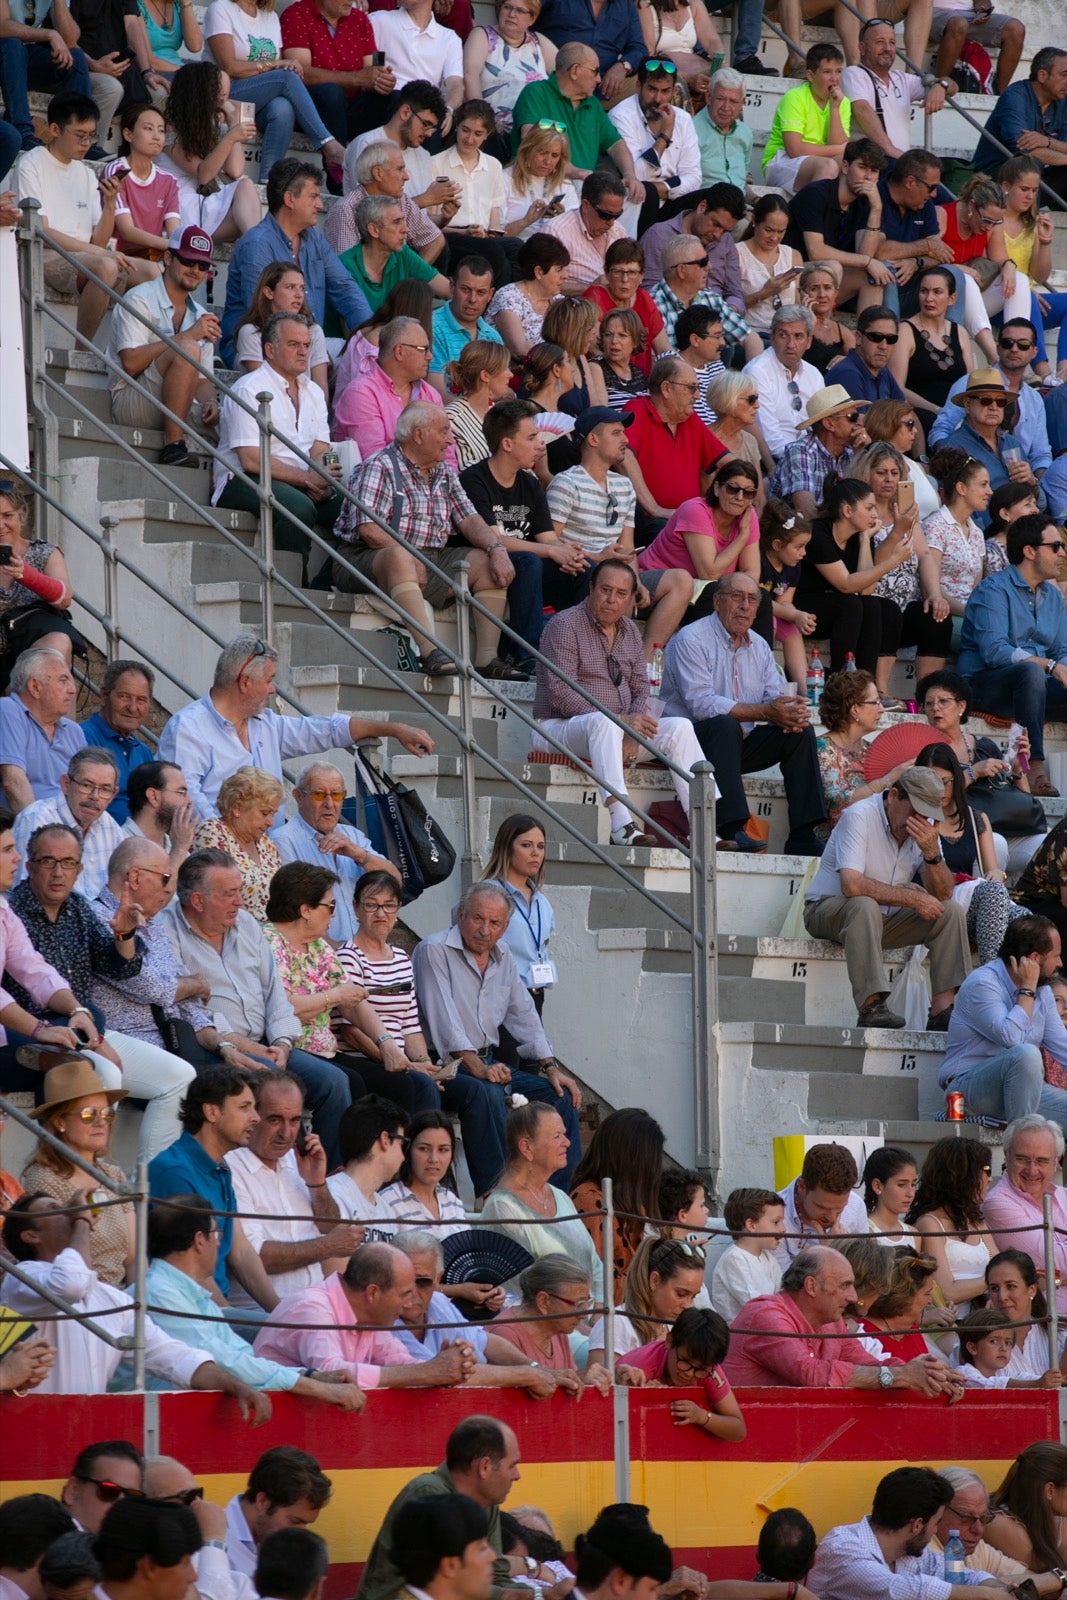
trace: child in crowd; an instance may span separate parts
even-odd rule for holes
[[[972,1311],[958,1323],[960,1361],[959,1370],[968,1388],[999,1389],[1010,1388],[1057,1388],[1063,1386],[1062,1374],[1057,1370],[1048,1371],[1038,1379],[1009,1378],[1005,1370],[1012,1357],[1015,1340],[1009,1317],[1002,1312],[990,1308]]]
[[[868,1215],[870,1232],[883,1246],[892,1247],[908,1243],[916,1231],[901,1220],[914,1202],[918,1181],[918,1170],[913,1156],[906,1150],[890,1146],[882,1146],[871,1153],[865,1165],[863,1175],[865,1205]]]
[[[169,247],[171,236],[181,228],[181,204],[176,180],[154,164],[164,148],[166,129],[163,115],[150,102],[130,105],[121,121],[122,143],[119,156],[105,168],[105,177],[120,179],[115,219],[114,246],[127,255],[156,261]]]
[[[643,1379],[674,1387],[704,1386],[704,1403],[678,1399],[671,1402],[670,1409],[675,1424],[696,1426],[720,1439],[738,1443],[746,1437],[747,1429],[739,1405],[721,1369],[729,1347],[730,1333],[724,1318],[714,1310],[691,1308],[681,1314],[665,1336],[641,1347],[627,1355],[625,1367],[643,1375]]]
[[[811,537],[811,524],[784,499],[773,498],[768,501],[760,518],[760,588],[771,595],[775,641],[781,644],[787,681],[804,688],[807,668],[804,639],[814,631],[817,622],[814,614],[800,610],[793,604],[802,561]]]
[[[727,1321],[732,1321],[748,1301],[759,1296],[778,1293],[781,1282],[781,1268],[773,1252],[784,1233],[784,1201],[773,1191],[756,1188],[741,1188],[731,1192],[724,1209],[724,1217],[733,1242],[718,1259],[712,1279],[712,1302]]]
[[[851,104],[840,88],[845,56],[836,45],[820,42],[806,52],[805,71],[807,83],[788,90],[778,102],[763,156],[764,183],[794,194],[811,181],[837,176],[851,126]]]
[[[707,1243],[706,1226],[709,1214],[705,1184],[697,1171],[673,1168],[663,1172],[659,1188],[658,1215],[661,1220],[661,1236],[668,1238],[681,1238],[704,1249]]]

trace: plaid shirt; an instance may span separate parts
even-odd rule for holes
[[[709,307],[721,316],[724,332],[729,342],[741,343],[751,331],[743,317],[719,295],[707,289],[701,289],[696,295],[690,305]],[[662,278],[651,290],[651,298],[663,317],[665,331],[673,346],[676,322],[686,307]]]
[[[400,447],[391,445],[373,455],[354,470],[348,487],[363,506],[391,527],[397,490],[392,464],[399,466],[400,490],[404,503],[397,530],[419,549],[439,549],[448,542],[452,526],[476,515],[475,508],[463,489],[454,468],[446,464],[434,466],[428,474],[414,469]],[[359,543],[357,514],[347,501],[335,528],[336,536],[348,542]]]
[[[86,831],[77,823],[62,792],[56,799],[36,801],[19,813],[14,822],[14,836],[22,860],[17,879],[19,883],[26,881],[26,861],[29,839],[37,829],[47,824],[58,823],[75,829],[82,842],[82,870],[74,882],[75,891],[91,901],[107,883],[109,858],[124,839],[122,829],[108,811],[103,812]]]
[[[339,256],[359,244],[359,235],[354,220],[356,207],[368,193],[362,185],[357,185],[351,192],[334,204],[326,214],[322,230],[327,240]],[[441,231],[430,219],[422,208],[415,205],[405,191],[398,200],[407,228],[406,242],[417,254],[441,237]]]
[[[625,616],[617,624],[614,641],[610,646],[604,630],[595,622],[587,600],[552,616],[546,625],[540,644],[541,653],[584,687],[608,709],[626,717],[648,712],[648,683],[640,632],[635,622]],[[566,718],[588,714],[591,709],[588,700],[538,662],[534,714],[535,719]],[[620,682],[613,682],[613,670]]]
[[[787,446],[778,462],[769,484],[768,494],[786,499],[798,492],[808,492],[821,504],[824,497],[824,486],[828,476],[834,481],[842,479],[847,475],[847,466],[853,456],[853,451],[848,447],[837,459],[829,453],[815,434],[814,429],[809,429]]]

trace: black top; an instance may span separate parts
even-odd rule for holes
[[[817,234],[830,246],[846,252],[856,252],[858,236],[867,229],[871,207],[866,197],[857,197],[846,209],[840,206],[838,194],[838,180],[834,178],[814,181],[803,186],[788,204],[789,222],[784,242],[797,250],[807,259],[808,253],[804,237],[805,231]]]
[[[826,377],[830,362],[836,360],[848,353],[844,343],[843,338],[831,343],[824,342],[813,336],[811,345],[804,355],[804,360],[814,366]]]
[[[92,58],[98,60],[113,51],[124,59],[130,58],[131,53],[123,19],[128,16],[139,17],[137,0],[71,0],[70,9],[72,17],[80,29],[79,46]]]
[[[506,536],[526,540],[552,531],[553,525],[544,490],[532,472],[520,472],[511,488],[502,486],[489,469],[488,461],[481,461],[460,472],[460,481],[479,515],[491,526],[499,526]]]
[[[783,567],[779,570],[772,565],[764,551],[760,551],[760,568],[759,587],[771,595],[772,600],[777,599],[789,590],[796,587],[799,582],[802,563]]]
[[[916,347],[908,363],[906,387],[938,407],[943,407],[947,402],[950,389],[959,377],[966,376],[966,368],[957,324],[948,321],[948,343],[943,349],[933,345],[923,330],[911,323]]]
[[[819,570],[818,566],[829,566],[839,561],[843,562],[848,572],[853,575],[858,569],[860,553],[860,537],[857,533],[842,549],[833,537],[832,524],[827,518],[821,518],[812,523],[812,535],[800,567],[800,572],[795,603],[803,609],[804,597],[839,592]]]
[[[24,880],[12,890],[8,898],[10,906],[23,923],[36,950],[65,978],[76,995],[80,997],[90,994],[94,973],[118,983],[137,976],[141,970],[144,948],[142,941],[136,941],[136,954],[128,959],[117,948],[112,930],[97,916],[83,895],[72,892],[53,923],[46,915],[28,881]],[[8,973],[5,986],[19,1004],[38,1018],[45,1016],[48,1008],[38,1005],[24,988]]]
[[[958,839],[950,840],[942,834],[940,841],[946,863],[951,871],[956,874],[975,875],[975,863],[979,859],[974,818],[968,806],[963,831]]]

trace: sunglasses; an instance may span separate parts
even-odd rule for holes
[[[723,492],[744,497],[745,499],[754,500],[758,491],[747,483],[737,482],[721,484]]]
[[[235,681],[238,680],[252,661],[258,658],[265,657],[267,653],[267,646],[261,641],[257,640],[254,648],[244,661],[236,676]]]
[[[561,122],[550,119],[542,119],[537,122],[536,126],[541,129],[546,130],[553,130],[565,135],[568,131],[566,125]]]
[[[697,258],[690,258],[678,264],[686,267],[695,265],[706,269],[710,261],[707,253]]]
[[[999,341],[1000,347],[1007,350],[1016,350],[1023,351],[1032,349],[1034,346],[1032,339],[1014,339],[1003,337]]]
[[[307,792],[314,803],[322,803],[330,799],[338,804],[343,803],[346,797],[346,790],[340,790],[312,789]]]
[[[431,1277],[416,1277],[414,1281],[416,1289],[423,1291],[434,1288],[436,1280]]]
[[[866,332],[860,335],[869,341],[878,344],[882,344],[895,345],[899,340],[899,334],[895,333],[879,332]]]
[[[996,406],[1004,409],[1008,403],[1006,398],[994,396],[987,396],[977,395],[970,398],[976,398],[979,404],[989,406]]]
[[[124,1497],[138,1500],[146,1498],[145,1492],[140,1489],[128,1488],[109,1480],[98,1480],[86,1474],[74,1473],[75,1480],[88,1484],[95,1485],[97,1496],[103,1503],[112,1504]]]
[[[617,212],[607,210],[590,202],[592,208],[597,216],[606,221],[613,222],[618,222],[622,214],[622,208]]]
[[[742,397],[744,403],[751,405],[759,405],[759,397],[757,393],[753,393]]]
[[[606,519],[607,526],[614,526],[618,521],[619,514],[617,501],[611,493],[607,491],[607,498],[609,510]]]
[[[621,686],[623,673],[621,666],[614,654],[609,652],[606,657],[606,661],[611,682],[613,686],[617,688]]]
[[[665,73],[671,76],[675,75],[677,71],[676,64],[669,60],[658,58],[647,58],[643,64],[643,70],[647,73]]]
[[[104,1109],[85,1107],[73,1114],[76,1120],[87,1126],[100,1122],[107,1124],[113,1123],[116,1119],[117,1113],[115,1106],[110,1106]],[[122,1491],[125,1493],[133,1491]]]
[[[801,397],[798,384],[796,380],[790,380],[787,384],[787,389],[792,397],[791,402],[792,409],[798,412],[803,409],[803,401]]]
[[[204,1500],[204,1486],[196,1485],[169,1495],[158,1497],[163,1503],[182,1505],[186,1507],[191,1507],[198,1501]]]

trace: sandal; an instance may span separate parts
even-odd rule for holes
[[[906,706],[904,702],[896,698],[889,696],[881,696],[881,706],[884,711],[895,713],[902,713],[906,711]]]

